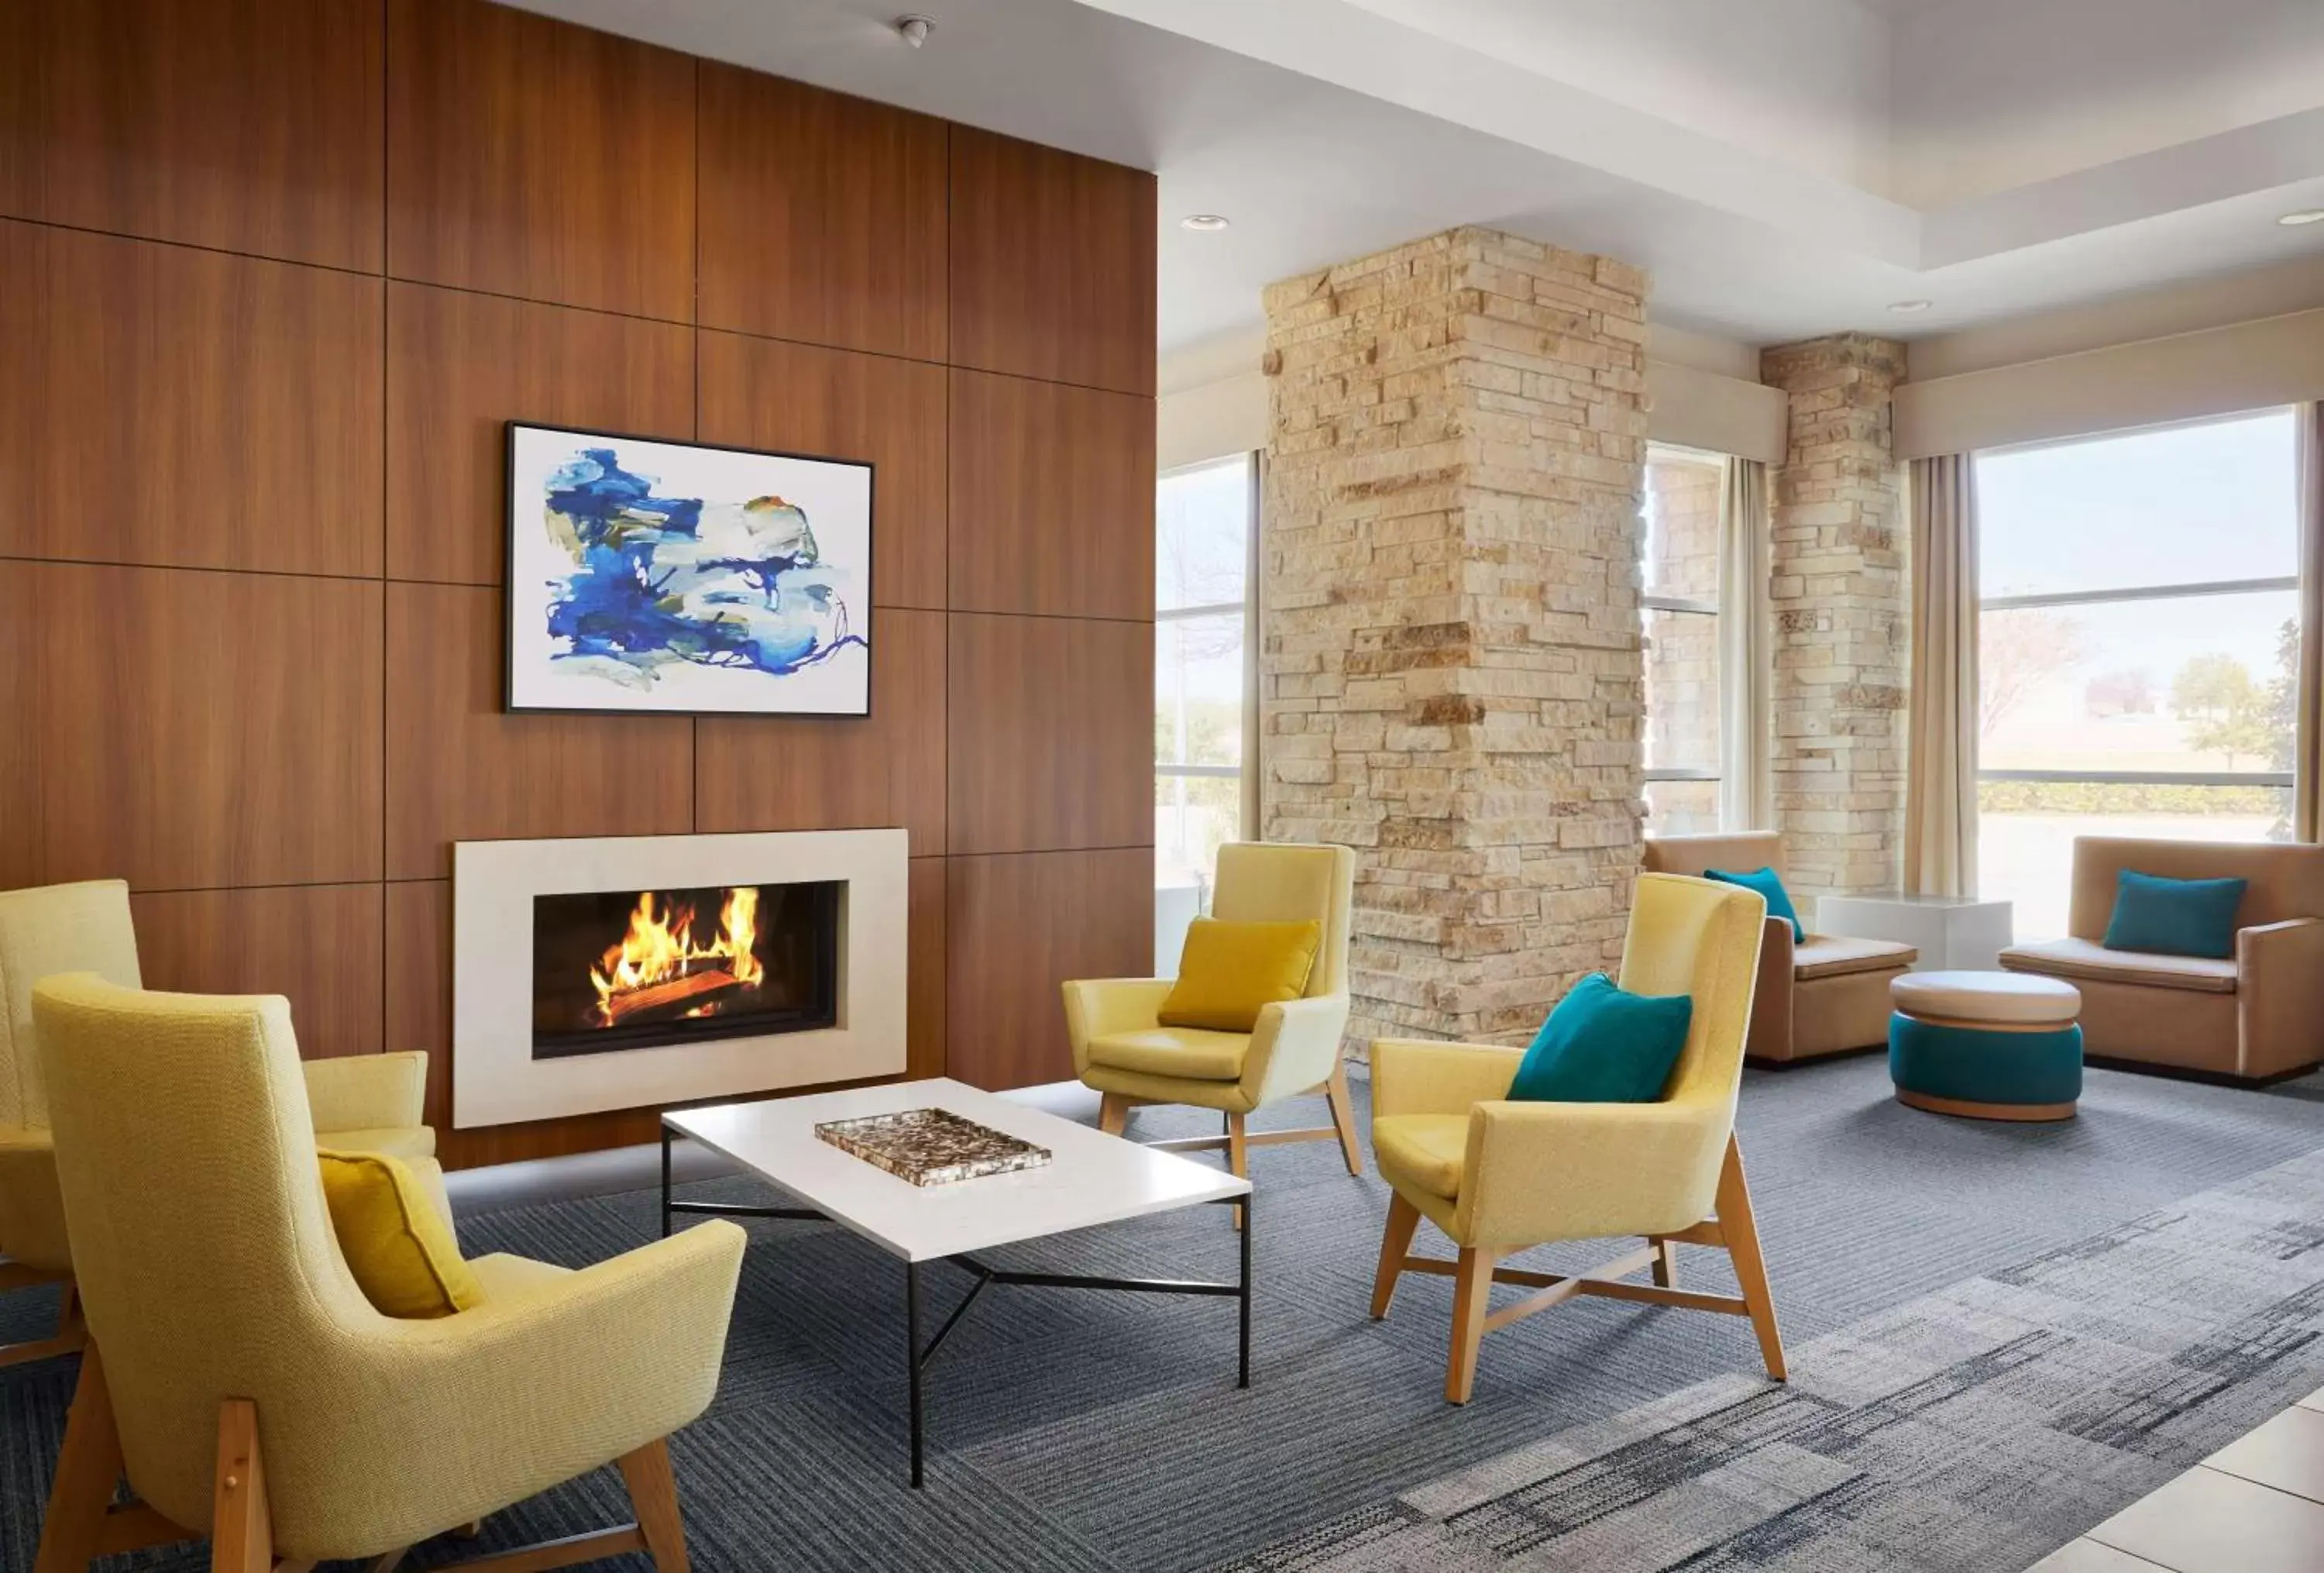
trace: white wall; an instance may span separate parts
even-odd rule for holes
[[[2306,0],[1908,0],[1894,8],[1893,180],[1889,195],[1917,208],[1939,207],[2324,105],[2324,2]]]

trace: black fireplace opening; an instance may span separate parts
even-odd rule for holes
[[[538,895],[533,902],[532,1057],[537,1059],[835,1026],[842,881]]]

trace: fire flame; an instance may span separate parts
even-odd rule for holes
[[[591,969],[591,979],[598,997],[597,1017],[601,1024],[613,1025],[620,1017],[615,1003],[625,995],[684,975],[706,963],[715,964],[739,985],[753,985],[762,980],[764,968],[755,954],[758,888],[750,886],[726,890],[717,932],[705,942],[695,939],[695,907],[682,902],[664,903],[657,892],[642,893],[630,915],[628,930],[622,941],[604,951],[599,966]],[[707,1013],[715,1007],[702,1006],[687,1013]]]

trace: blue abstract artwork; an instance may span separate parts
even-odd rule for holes
[[[512,423],[509,429],[510,507],[509,703],[511,709],[632,710],[652,713],[868,714],[869,706],[872,469],[868,464],[682,444]]]

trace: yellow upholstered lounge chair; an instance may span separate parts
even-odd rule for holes
[[[42,1282],[62,1282],[66,1291],[59,1334],[51,1339],[0,1347],[0,1366],[78,1348],[82,1334],[75,1310],[70,1259],[51,1149],[48,1109],[31,1011],[32,989],[46,976],[91,971],[124,988],[140,986],[140,971],[126,884],[119,881],[94,881],[0,893],[0,1291]],[[431,1158],[435,1133],[422,1123],[427,1059],[423,1052],[349,1056],[309,1062],[302,1067],[320,1144],[341,1150],[386,1152],[414,1161]],[[430,1188],[440,1189],[440,1178],[430,1163],[420,1165]]]
[[[1214,1109],[1225,1115],[1226,1134],[1156,1143],[1176,1150],[1226,1147],[1232,1173],[1246,1176],[1248,1146],[1337,1138],[1351,1174],[1363,1169],[1341,1051],[1350,1010],[1346,971],[1355,857],[1348,847],[1332,845],[1231,843],[1220,849],[1212,915],[1229,921],[1320,921],[1323,932],[1304,998],[1264,1006],[1250,1034],[1161,1026],[1157,1013],[1173,985],[1171,978],[1068,981],[1062,986],[1076,1076],[1102,1096],[1101,1126],[1120,1134],[1130,1107],[1151,1104],[1182,1104]],[[1327,1095],[1333,1126],[1246,1134],[1245,1116],[1279,1099],[1316,1091]]]
[[[48,979],[35,991],[60,1182],[90,1337],[44,1522],[36,1573],[83,1573],[93,1553],[209,1534],[215,1568],[254,1573],[347,1558],[390,1567],[404,1548],[613,1461],[621,1464],[639,1524],[574,1538],[502,1568],[547,1568],[645,1549],[663,1573],[687,1566],[664,1438],[701,1413],[715,1393],[745,1236],[731,1223],[711,1223],[577,1272],[496,1254],[472,1263],[484,1303],[438,1320],[391,1320],[365,1300],[337,1247],[314,1153],[311,1118],[284,999],[142,994],[81,975]],[[135,1503],[111,1506],[124,1473]]]
[[[1639,876],[1618,983],[1637,994],[1692,995],[1694,1006],[1687,1041],[1664,1100],[1650,1104],[1574,1104],[1507,1100],[1521,1049],[1387,1040],[1373,1045],[1374,1150],[1393,1192],[1370,1310],[1385,1318],[1401,1272],[1424,1271],[1456,1279],[1446,1398],[1459,1404],[1471,1396],[1481,1334],[1582,1293],[1749,1316],[1770,1375],[1784,1379],[1783,1354],[1733,1127],[1765,913],[1758,893],[1694,878],[1647,874]],[[1613,1235],[1645,1235],[1646,1247],[1582,1275],[1563,1276],[1496,1266],[1500,1258],[1540,1244]],[[1727,1249],[1743,1292],[1739,1299],[1676,1289],[1673,1247],[1682,1242]],[[1416,1227],[1425,1216],[1459,1246],[1457,1263],[1408,1255]],[[1489,1286],[1495,1282],[1534,1287],[1536,1295],[1488,1314]],[[1653,1268],[1653,1285],[1618,1282],[1646,1266]]]

